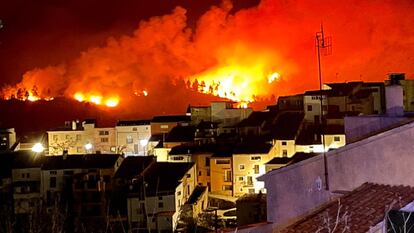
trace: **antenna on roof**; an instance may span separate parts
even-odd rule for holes
[[[327,159],[325,149],[325,136],[323,131],[323,127],[325,123],[324,114],[323,103],[322,82],[322,76],[321,59],[321,55],[322,55],[326,56],[331,54],[332,52],[332,42],[331,37],[325,37],[323,28],[323,24],[321,22],[321,28],[319,32],[316,32],[316,46],[317,50],[318,70],[319,85],[320,95],[320,125],[319,123],[320,129],[321,139],[323,151],[324,165],[325,185],[325,189],[329,191],[329,185]],[[326,112],[327,110],[327,105],[326,107]]]

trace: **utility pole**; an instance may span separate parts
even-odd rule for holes
[[[326,152],[325,147],[325,136],[323,131],[324,129],[324,125],[326,122],[324,118],[323,102],[322,83],[322,78],[321,57],[321,53],[326,56],[331,54],[332,48],[331,37],[325,37],[323,28],[323,24],[321,22],[321,28],[319,32],[316,32],[316,46],[317,50],[318,70],[319,85],[320,95],[320,123],[319,128],[320,132],[323,151],[324,170],[325,182],[325,190],[329,190],[329,180],[327,160]]]

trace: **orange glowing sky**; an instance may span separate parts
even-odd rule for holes
[[[225,1],[206,9],[193,24],[189,25],[187,9],[178,6],[169,13],[140,21],[138,26],[133,32],[121,33],[107,39],[105,44],[87,47],[79,55],[67,60],[56,61],[47,66],[33,68],[24,73],[20,83],[3,88],[3,97],[17,96],[18,88],[27,90],[29,94],[20,93],[21,99],[38,98],[49,99],[59,96],[64,96],[78,100],[114,107],[120,103],[129,101],[137,96],[150,96],[155,91],[159,92],[164,83],[182,83],[188,88],[245,103],[276,96],[293,94],[318,87],[315,47],[315,35],[323,21],[326,33],[332,37],[333,45],[333,54],[322,59],[323,82],[338,82],[358,80],[371,81],[383,81],[389,72],[406,72],[410,78],[414,73],[411,57],[414,53],[414,3],[408,0],[386,1],[301,1],[262,0],[259,5],[234,11],[232,1]],[[167,98],[174,89],[161,90]],[[191,103],[197,100],[183,98],[178,101]]]

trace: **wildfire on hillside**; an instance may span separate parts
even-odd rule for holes
[[[187,25],[186,10],[178,6],[170,15],[153,17],[146,21],[140,22],[139,26],[132,34],[108,39],[106,44],[83,51],[79,57],[61,65],[35,69],[25,73],[21,82],[14,86],[4,87],[0,94],[3,99],[16,99],[33,101],[61,96],[108,107],[117,107],[132,97],[138,98],[160,93],[167,97],[172,94],[179,95],[172,89],[163,89],[163,83],[179,83],[188,88],[203,93],[221,97],[237,102],[242,107],[261,99],[275,96],[291,94],[318,86],[314,36],[322,21],[334,39],[334,54],[322,63],[325,81],[351,80],[360,78],[369,79],[363,81],[375,81],[391,70],[397,69],[412,74],[412,63],[406,57],[414,53],[414,34],[411,25],[414,19],[410,0],[400,0],[396,3],[392,2],[364,2],[353,0],[353,4],[348,2],[324,1],[284,1],[262,0],[258,6],[233,13],[231,1],[224,0],[220,6],[214,6],[200,17],[194,29]]]

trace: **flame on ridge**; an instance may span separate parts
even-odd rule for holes
[[[102,95],[94,94],[87,94],[79,92],[76,92],[73,96],[74,99],[80,102],[89,102],[98,105],[104,105],[108,107],[114,107],[118,106],[119,102],[120,102],[120,98],[117,96],[103,97]]]

